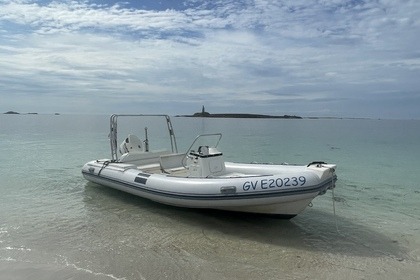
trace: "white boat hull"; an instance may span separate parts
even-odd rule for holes
[[[191,208],[204,208],[275,215],[279,215],[290,218],[298,214],[305,209],[308,205],[317,195],[325,193],[326,190],[334,187],[335,176],[333,172],[328,176],[319,179],[318,173],[323,175],[326,169],[335,167],[334,165],[318,167],[325,170],[321,173],[304,166],[262,165],[226,163],[226,169],[238,171],[244,169],[253,169],[261,171],[265,168],[267,174],[274,171],[279,173],[275,175],[251,175],[235,177],[235,173],[231,176],[208,178],[199,178],[177,177],[166,174],[150,174],[143,172],[132,165],[117,163],[111,163],[103,164],[108,161],[91,161],[84,166],[82,172],[85,178],[92,182],[136,195],[150,200],[168,205]]]

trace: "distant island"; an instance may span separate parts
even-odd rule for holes
[[[8,111],[3,114],[22,115],[20,114],[24,115],[38,115],[38,113],[36,112],[20,113],[15,111]],[[54,113],[54,115],[60,115],[60,113]]]
[[[4,113],[5,114],[22,114],[14,111],[9,111]],[[24,114],[31,115],[36,115],[39,113],[33,112],[29,112]]]
[[[205,111],[205,107],[203,106],[201,112],[194,113],[193,115],[178,115],[175,117],[191,117],[212,118],[253,118],[270,119],[268,118],[277,119],[302,119],[302,117],[293,115],[287,115],[279,116],[269,115],[259,114],[237,113],[229,113],[209,114],[211,113]]]

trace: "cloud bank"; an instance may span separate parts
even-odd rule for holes
[[[186,114],[198,111],[203,104],[211,112],[240,112],[329,116],[391,118],[420,118],[418,107],[420,103],[420,2],[412,0],[388,1],[337,0],[299,1],[197,1],[88,1],[58,1],[0,0],[0,110],[78,113],[108,113],[121,112]]]

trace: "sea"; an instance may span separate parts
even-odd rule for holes
[[[335,189],[315,198],[310,206],[292,220],[284,220],[266,216],[219,211],[186,209],[162,205],[148,200],[85,181],[81,173],[82,166],[90,160],[110,158],[109,129],[109,115],[5,115],[0,116],[0,280],[90,279],[94,280],[177,279],[420,279],[420,120],[348,119],[223,119],[171,117],[180,153],[188,149],[196,135],[204,133],[223,133],[219,146],[226,161],[273,163],[308,164],[314,160],[337,164],[336,172],[338,177]],[[147,127],[151,150],[168,135],[153,132],[159,125],[153,121]],[[144,124],[135,122],[135,131],[126,131],[144,137]]]

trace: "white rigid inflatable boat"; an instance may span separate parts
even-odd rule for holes
[[[291,218],[298,214],[306,208],[316,196],[324,194],[327,190],[335,187],[336,176],[335,171],[336,165],[322,162],[313,162],[307,165],[236,163],[224,161],[223,154],[216,148],[222,134],[207,134],[199,135],[185,153],[178,153],[175,135],[169,116],[165,115],[111,115],[110,124],[111,159],[103,159],[90,161],[83,166],[82,173],[87,180],[95,183],[113,188],[164,204],[190,208],[204,208],[256,213],[278,215],[284,218]],[[117,121],[119,117],[138,117],[160,116],[166,119],[171,145],[171,150],[149,151],[149,142],[146,129],[146,139],[142,142],[137,136],[129,134],[118,148],[117,139]],[[193,150],[199,139],[216,136],[218,140],[215,146],[199,146],[197,150]]]

